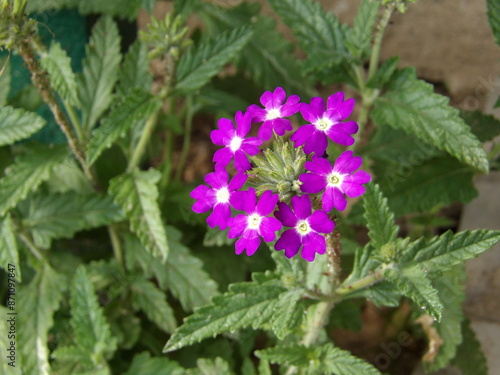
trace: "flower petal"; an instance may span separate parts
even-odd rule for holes
[[[331,233],[334,229],[334,222],[329,219],[327,214],[322,210],[316,210],[307,220],[311,228],[315,231],[321,233]]]
[[[294,229],[290,229],[283,232],[281,236],[277,241],[274,246],[275,250],[285,250],[285,255],[287,258],[291,258],[297,254],[299,249],[301,245],[301,239],[298,233]]]
[[[302,145],[312,136],[315,131],[315,126],[311,124],[307,124],[309,125],[304,125],[298,128],[291,137],[290,140],[295,143],[293,144],[296,148]]]
[[[216,168],[220,167],[224,167],[228,165],[231,161],[233,154],[229,148],[228,147],[224,147],[224,148],[217,150],[214,154],[212,161],[216,163]]]
[[[208,217],[206,221],[210,228],[214,228],[218,225],[222,231],[227,228],[228,222],[231,217],[231,213],[229,205],[228,203],[222,204],[221,203],[215,205],[212,212]]]
[[[248,217],[249,216],[242,214],[240,214],[235,217],[231,218],[228,222],[229,230],[228,234],[228,238],[235,238],[241,235],[247,227]]]
[[[307,141],[304,147],[304,153],[309,154],[313,152],[316,154],[314,155],[321,157],[325,152],[328,144],[328,140],[325,132],[316,130]]]
[[[353,150],[349,150],[342,153],[337,159],[334,164],[333,170],[342,174],[349,174],[353,172],[361,166],[363,160],[360,156],[353,157]]]
[[[281,202],[279,203],[278,204],[278,211],[275,212],[274,215],[284,226],[290,227],[294,227],[298,221],[296,216],[292,210],[286,203],[282,202]]]
[[[322,196],[322,207],[325,212],[330,212],[334,208],[340,211],[344,210],[347,206],[347,202],[342,191],[337,187],[327,187],[324,192]]]
[[[344,98],[344,93],[342,92],[337,92],[337,93],[330,95],[327,100],[327,109],[330,110],[337,107],[337,106],[343,102]]]
[[[325,158],[319,157],[313,157],[313,161],[307,161],[304,166],[307,170],[313,173],[326,176],[330,174],[331,173],[333,168],[329,161]]]
[[[302,238],[303,244],[303,249],[301,253],[302,258],[310,262],[314,260],[316,253],[320,254],[324,254],[326,250],[326,242],[325,237],[316,233],[312,232]]]
[[[259,237],[255,238],[249,239],[245,238],[241,238],[237,240],[235,246],[235,250],[236,254],[240,255],[246,249],[246,253],[249,257],[255,253],[259,246],[261,241]]]
[[[272,136],[272,132],[273,128],[272,125],[272,121],[264,121],[264,122],[260,127],[258,131],[258,137],[264,141],[265,141],[269,140]]]
[[[241,111],[237,111],[235,115],[235,121],[237,125],[236,131],[236,135],[241,138],[243,138],[247,135],[250,130],[251,126],[251,114],[246,114],[248,113],[243,114]]]
[[[206,183],[212,187],[214,189],[219,189],[223,187],[227,187],[228,175],[227,171],[223,169],[218,169],[214,172],[210,173],[206,175],[204,179]]]
[[[267,216],[268,215],[275,210],[279,197],[278,194],[274,194],[271,190],[267,190],[262,194],[258,203],[256,207],[256,211],[259,215],[263,216]]]
[[[259,229],[259,235],[267,242],[271,242],[275,240],[276,234],[275,232],[281,230],[282,226],[281,222],[275,218],[271,217],[266,217],[262,218],[261,223]]]
[[[300,187],[301,191],[306,193],[315,194],[321,192],[327,186],[326,177],[311,173],[306,173],[299,176],[299,181],[303,182]]]
[[[243,173],[237,173],[231,180],[228,185],[228,190],[231,192],[238,190],[243,186],[246,181],[248,177],[249,176]]]
[[[241,150],[237,150],[234,154],[234,166],[237,172],[243,172],[248,170],[251,168],[251,164],[248,159],[248,158],[245,153]]]
[[[293,209],[298,220],[304,220],[308,218],[311,214],[311,201],[309,195],[304,194],[306,195],[292,197],[291,201]]]

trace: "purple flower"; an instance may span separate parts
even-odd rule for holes
[[[342,145],[349,146],[353,144],[355,140],[351,135],[358,131],[358,125],[355,121],[340,122],[350,116],[355,104],[354,99],[343,101],[344,96],[342,91],[332,95],[328,98],[326,110],[324,100],[320,97],[312,97],[310,104],[302,103],[300,106],[300,111],[304,119],[310,123],[302,126],[294,133],[290,139],[295,143],[295,148],[304,145],[304,151],[307,155],[313,152],[318,156],[322,156],[326,150],[328,142],[327,136],[334,142]]]
[[[359,171],[352,173],[362,165],[362,158],[358,156],[354,158],[353,151],[348,150],[342,153],[337,159],[332,167],[329,161],[323,158],[315,158],[311,161],[305,162],[305,168],[312,173],[303,174],[298,178],[302,183],[301,188],[302,192],[314,194],[324,190],[322,197],[322,209],[328,212],[335,208],[341,211],[346,208],[347,202],[345,195],[351,198],[357,197],[361,195],[365,192],[365,187],[361,185],[371,181],[371,177],[366,171]]]
[[[213,160],[216,164],[216,168],[221,167],[226,167],[234,156],[234,167],[238,172],[242,172],[251,168],[251,165],[246,154],[251,155],[256,155],[259,151],[259,147],[262,141],[256,137],[245,138],[249,131],[251,126],[251,117],[238,111],[235,116],[236,128],[235,130],[232,120],[221,118],[218,122],[219,130],[213,130],[210,135],[212,142],[217,145],[226,146],[214,153]]]
[[[247,111],[251,116],[254,122],[263,122],[258,132],[258,137],[263,140],[266,141],[271,138],[273,129],[278,135],[282,136],[293,128],[290,120],[284,119],[284,117],[289,117],[299,111],[299,96],[295,95],[291,95],[284,104],[286,94],[283,88],[277,87],[274,92],[266,91],[260,98],[260,103],[265,107],[264,109],[254,104],[249,106]]]
[[[292,197],[291,202],[292,209],[286,204],[281,201],[278,205],[279,210],[275,212],[275,215],[284,226],[292,228],[284,231],[274,246],[276,250],[285,250],[285,256],[290,258],[296,255],[302,246],[301,257],[308,261],[313,261],[316,253],[323,254],[326,249],[326,241],[324,236],[318,233],[329,233],[333,231],[334,227],[334,222],[329,219],[327,214],[322,210],[317,210],[311,214],[312,209],[310,197],[306,195]]]
[[[211,228],[215,228],[218,224],[222,231],[227,227],[231,214],[230,205],[233,206],[234,192],[242,187],[248,176],[244,174],[236,174],[228,184],[228,173],[223,169],[216,169],[216,171],[206,175],[204,180],[211,187],[204,185],[200,185],[193,190],[190,195],[193,199],[197,200],[192,207],[193,211],[197,213],[203,213],[208,211],[213,208],[212,213],[208,216],[207,223]]]
[[[251,188],[247,191],[243,191],[235,193],[234,208],[244,211],[247,214],[241,214],[230,219],[229,224],[230,229],[228,235],[229,238],[235,238],[241,236],[235,243],[236,254],[241,254],[245,249],[247,255],[252,256],[256,251],[261,243],[260,236],[267,242],[274,241],[276,236],[275,232],[280,230],[282,227],[281,223],[274,217],[268,217],[269,214],[274,211],[278,199],[278,195],[269,190],[265,191],[257,204],[256,199],[255,188]]]

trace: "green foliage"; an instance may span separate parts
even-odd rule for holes
[[[16,299],[17,304],[16,309],[18,320],[17,322],[18,336],[17,346],[20,352],[21,362],[21,366],[24,374],[31,375],[36,375],[50,373],[48,341],[48,333],[53,324],[53,319],[54,313],[58,308],[63,295],[62,295],[65,285],[64,279],[48,264],[42,264],[29,284],[21,288]]]
[[[45,249],[51,248],[52,239],[63,238],[71,238],[77,232],[107,225],[119,221],[123,218],[121,211],[112,201],[110,197],[94,194],[79,194],[75,192],[48,194],[34,194],[20,204],[18,208],[21,215],[20,224],[23,229],[30,232],[36,246]]]
[[[347,351],[338,348],[329,343],[322,346],[312,347],[306,347],[298,344],[279,346],[257,351],[256,353],[259,358],[267,360],[272,363],[294,366],[305,370],[307,374],[315,374],[356,375],[360,374],[375,375],[380,375],[381,373],[371,365],[364,361],[354,356]]]
[[[120,46],[120,38],[117,27],[111,17],[102,17],[94,26],[89,43],[86,48],[86,55],[83,65],[83,74],[79,76],[78,85],[78,96],[81,104],[82,118],[82,125],[89,133],[98,120],[109,107],[113,98],[112,91],[117,80],[120,61],[121,61]]]
[[[394,128],[400,128],[439,149],[444,150],[461,161],[483,172],[488,172],[488,161],[481,144],[460,117],[458,111],[448,105],[448,99],[440,95],[434,93],[431,85],[417,79],[414,68],[406,68],[397,72],[388,85],[387,92],[375,100],[375,107],[372,113],[372,118],[378,127],[389,125]]]
[[[169,360],[165,357],[151,357],[149,352],[144,352],[135,355],[131,364],[128,370],[125,375],[135,375],[139,374],[144,375],[183,375],[184,371],[177,363]]]
[[[139,40],[136,40],[130,47],[125,57],[118,75],[117,93],[122,97],[129,93],[129,91],[135,88],[141,88],[146,91],[149,90],[153,79],[148,71],[148,66],[147,49],[146,45]]]
[[[382,246],[395,240],[399,230],[399,227],[394,224],[394,216],[387,206],[387,199],[383,197],[383,196],[378,185],[374,184],[369,184],[363,200],[365,214],[364,214],[369,232],[368,233],[373,247],[380,250]]]
[[[224,64],[228,63],[245,45],[250,39],[253,33],[252,28],[244,26],[222,34],[214,40],[204,40],[198,45],[189,49],[185,55],[180,59],[177,70],[175,88],[180,92],[188,94],[197,90],[203,86],[215,75],[220,71]]]
[[[493,34],[497,44],[500,45],[500,4],[495,0],[487,0],[488,16],[489,22],[493,32]]]
[[[165,293],[159,289],[152,283],[144,279],[134,279],[134,280],[131,286],[132,296],[132,304],[136,310],[142,310],[151,321],[164,331],[171,334],[177,326],[173,310],[167,302]]]
[[[54,41],[53,40],[48,53],[43,54],[40,63],[50,76],[51,87],[59,94],[61,98],[69,104],[75,106],[79,106],[77,91],[76,77],[71,67],[71,60],[58,42]]]
[[[19,265],[19,256],[18,249],[11,217],[8,213],[0,223],[0,261],[4,269],[8,274],[9,263],[17,267],[16,278],[17,280],[22,281],[21,272]]]
[[[481,142],[489,141],[500,134],[500,120],[492,115],[483,113],[479,111],[471,111],[469,112],[461,112],[460,115],[465,122],[471,127],[471,130],[474,134],[479,140]]]
[[[4,146],[29,137],[40,129],[45,125],[46,121],[35,113],[29,112],[22,109],[16,109],[10,106],[6,106],[0,109],[0,146]]]
[[[159,110],[161,103],[158,99],[142,89],[136,88],[127,92],[127,95],[119,100],[120,104],[113,108],[107,117],[102,119],[102,125],[94,131],[88,147],[87,160],[90,166],[94,163],[106,148],[108,148],[129,130],[133,127],[138,125],[144,118],[148,118]]]
[[[110,358],[116,349],[116,340],[111,334],[110,327],[98,302],[94,288],[84,266],[82,265],[77,268],[74,276],[70,291],[71,298],[70,299],[71,315],[70,322],[74,334],[73,345],[60,347],[53,353],[53,357],[60,361],[67,361],[74,362],[80,372],[87,372],[96,371],[99,373],[110,373],[107,367],[106,359]]]
[[[68,151],[66,147],[62,146],[57,146],[49,148],[36,147],[32,146],[32,150],[23,155],[18,157],[15,162],[6,171],[6,175],[0,179],[0,215],[4,215],[8,210],[16,205],[28,195],[31,191],[36,189],[42,182],[49,178],[51,170],[56,166],[64,162],[68,155]]]
[[[142,243],[154,256],[163,261],[167,258],[169,250],[165,228],[157,202],[158,194],[157,184],[161,177],[158,171],[152,169],[148,171],[137,171],[120,175],[112,179],[110,183],[109,191],[116,203],[122,208],[125,215],[129,220],[131,230],[138,236]]]
[[[346,36],[346,45],[354,56],[359,57],[367,57],[369,53],[369,49],[371,42],[374,27],[380,5],[377,1],[363,0],[360,5],[358,12],[354,20],[353,28],[349,30]]]
[[[214,361],[207,359],[201,359],[197,360],[197,364],[198,368],[196,369],[186,371],[186,375],[213,375],[220,374],[235,375],[230,369],[229,364],[221,358],[217,357]]]
[[[2,57],[0,60],[0,87],[2,87],[2,90],[0,90],[0,108],[7,104],[7,99],[9,95],[11,82],[12,78],[11,73],[11,66],[8,58]]]
[[[468,319],[464,319],[461,326],[463,339],[461,344],[458,346],[456,355],[451,363],[460,369],[464,375],[489,375],[487,361],[484,354],[481,350],[481,346],[472,328]]]

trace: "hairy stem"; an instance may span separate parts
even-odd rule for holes
[[[362,278],[351,283],[346,285],[342,285],[335,290],[334,294],[343,296],[354,292],[371,286],[383,280],[383,275],[385,271],[389,266],[385,264],[380,267],[374,272]]]
[[[390,3],[384,10],[377,27],[374,38],[374,42],[373,47],[371,53],[368,72],[368,80],[373,77],[377,70],[379,61],[380,53],[383,37],[385,30],[394,11],[396,6],[395,3]]]
[[[159,109],[149,117],[145,125],[140,138],[134,150],[130,160],[127,168],[127,172],[131,172],[133,170],[138,166],[143,155],[157,123],[158,118],[159,114]]]

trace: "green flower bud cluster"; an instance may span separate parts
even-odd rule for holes
[[[13,1],[3,0],[0,6],[0,49],[4,48],[11,50],[25,41],[33,39],[37,34],[37,26],[36,21],[27,18],[24,13],[26,1]]]
[[[413,3],[417,0],[382,0],[382,5],[384,5],[393,4],[397,10],[401,13],[405,13],[408,7],[409,2],[410,3]]]
[[[181,51],[191,44],[191,40],[185,38],[188,28],[184,26],[184,20],[180,15],[172,19],[172,14],[168,13],[162,22],[152,17],[151,21],[146,30],[140,31],[139,36],[141,40],[148,44],[151,49],[148,54],[148,59],[160,58],[166,56],[171,56],[174,60],[178,60]]]
[[[289,202],[292,197],[298,194],[301,194],[299,176],[305,172],[304,165],[307,160],[307,155],[302,151],[302,147],[295,148],[291,142],[283,141],[281,137],[276,137],[271,147],[266,149],[261,153],[251,157],[250,159],[255,166],[249,173],[249,177],[248,182],[254,186],[258,195],[268,190],[278,194],[281,202]]]

